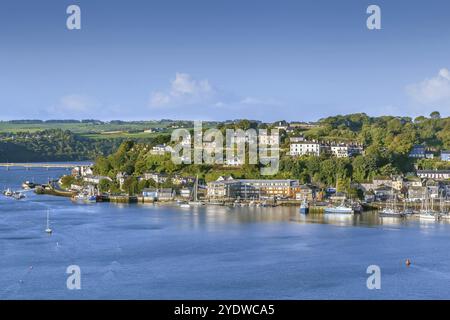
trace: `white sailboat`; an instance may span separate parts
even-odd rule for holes
[[[379,212],[379,216],[382,217],[396,217],[400,218],[404,216],[404,213],[398,210],[397,208],[396,197],[391,188],[391,194],[390,207],[387,206],[380,211]]]
[[[429,197],[428,190],[427,190],[425,195],[425,199],[422,202],[422,207],[419,214],[419,219],[422,220],[432,220],[434,221],[439,219],[439,215],[434,212],[432,208],[433,208],[433,204],[430,210],[429,203]]]
[[[193,200],[188,203],[190,205],[194,206],[203,205],[203,203],[198,200],[198,176],[197,174],[196,179],[193,188]]]
[[[50,234],[52,233],[52,229],[50,227],[49,214],[49,210],[47,210],[47,223],[45,231],[46,233]]]

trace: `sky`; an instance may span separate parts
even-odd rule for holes
[[[245,118],[272,121],[280,120],[313,121],[326,116],[362,112],[375,116],[384,115],[409,116],[427,115],[436,109],[444,116],[450,115],[450,2],[445,0],[394,1],[334,0],[87,0],[3,0],[0,5],[0,120],[21,119],[62,119],[141,120],[162,119],[221,120]],[[369,30],[366,24],[367,6],[377,4],[381,10],[381,30]],[[69,30],[66,25],[68,5],[77,4],[81,10],[81,30]]]

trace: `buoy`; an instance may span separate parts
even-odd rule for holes
[[[411,263],[410,259],[406,259],[406,262],[405,262],[408,267],[409,265],[410,267]]]

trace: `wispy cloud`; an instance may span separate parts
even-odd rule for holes
[[[439,70],[438,74],[433,77],[424,80],[419,83],[409,85],[406,87],[406,91],[409,97],[416,103],[422,105],[427,106],[434,105],[431,107],[450,107],[450,73],[447,68],[443,68]]]
[[[207,79],[203,80],[194,80],[189,74],[183,73],[176,73],[175,79],[172,80],[170,89],[166,91],[158,91],[152,92],[150,99],[150,106],[156,108],[161,107],[186,105],[195,104],[202,104],[212,102],[216,95],[216,92]]]
[[[244,117],[253,118],[265,118],[272,113],[272,109],[280,106],[281,103],[271,99],[265,99],[249,96],[244,96],[224,91],[219,89],[206,79],[198,80],[186,73],[176,73],[175,78],[171,80],[169,89],[158,91],[153,91],[150,96],[150,100],[149,105],[153,112],[153,115],[176,118],[182,115],[186,118],[186,110],[189,110],[189,117],[201,119],[223,119]]]

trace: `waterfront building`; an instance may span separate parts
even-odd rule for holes
[[[314,186],[310,185],[300,185],[299,188],[298,192],[295,195],[295,199],[298,200],[303,200],[312,201],[315,199],[316,195],[316,190]]]
[[[392,196],[393,192],[393,188],[390,186],[385,185],[381,185],[373,190],[375,199],[377,201],[385,201],[389,199]]]
[[[173,200],[174,196],[174,193],[172,188],[163,188],[159,189],[153,188],[145,188],[142,192],[142,196],[144,199],[144,201],[148,200],[153,201],[157,200],[160,201],[168,201]]]
[[[191,195],[191,189],[187,188],[184,188],[180,189],[180,196],[185,199],[190,199]]]
[[[237,179],[220,177],[218,180],[208,183],[207,188],[207,196],[210,198],[214,198],[251,199],[274,198],[294,198],[297,193],[301,192],[301,189],[298,180],[271,180]]]

